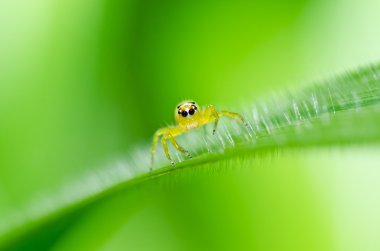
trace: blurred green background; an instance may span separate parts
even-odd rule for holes
[[[63,186],[84,173],[104,168],[101,164],[114,157],[126,154],[138,145],[149,144],[153,133],[157,128],[173,123],[173,108],[182,99],[193,99],[201,103],[236,110],[271,92],[295,87],[366,63],[377,62],[380,58],[380,2],[375,0],[324,0],[270,1],[154,1],[132,0],[96,1],[0,0],[0,219],[20,210],[41,194]],[[278,156],[265,156],[257,166],[270,167],[216,178],[198,172],[193,179],[176,179],[156,192],[148,185],[127,195],[117,195],[97,204],[63,233],[50,238],[44,248],[62,250],[165,250],[321,250],[378,250],[380,246],[374,239],[380,232],[377,213],[359,205],[369,205],[377,199],[373,192],[380,188],[375,182],[367,182],[367,178],[380,177],[380,171],[372,167],[378,162],[378,148],[369,146],[356,149],[313,150],[300,154],[285,152]],[[364,186],[354,191],[347,183],[358,171],[353,162],[373,170],[362,177]],[[316,158],[325,160],[325,168],[317,172]],[[237,160],[231,165],[256,166],[251,162],[241,163]],[[357,211],[340,212],[348,206],[357,206]],[[352,196],[360,201],[352,205],[347,196]],[[363,221],[355,220],[355,212],[364,217]],[[352,194],[368,194],[367,200]],[[342,163],[349,155],[352,161]],[[379,209],[378,201],[371,207]],[[93,231],[104,226],[104,231]]]

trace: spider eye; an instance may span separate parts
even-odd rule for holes
[[[188,113],[187,111],[182,111],[181,113],[182,117],[187,117]]]
[[[189,111],[189,114],[192,115],[195,113],[195,110],[191,108]]]

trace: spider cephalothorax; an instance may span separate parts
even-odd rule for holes
[[[177,123],[180,127],[182,127],[187,130],[201,126],[199,122],[200,114],[198,110],[198,105],[193,101],[183,101],[176,107],[175,112],[175,119]]]
[[[210,105],[203,109],[199,108],[199,106],[193,101],[186,100],[178,104],[175,110],[175,119],[178,125],[159,129],[156,132],[154,136],[151,152],[151,163],[153,163],[153,158],[156,147],[160,136],[162,136],[161,140],[164,150],[166,157],[171,161],[172,165],[176,165],[170,156],[167,144],[167,139],[171,140],[170,141],[177,150],[185,154],[191,158],[190,154],[178,144],[174,137],[175,137],[185,132],[187,132],[191,129],[196,128],[209,123],[214,122],[214,126],[213,133],[215,132],[220,116],[224,116],[233,117],[238,119],[246,125],[247,125],[244,119],[240,114],[232,112],[224,111],[217,111],[214,106]]]

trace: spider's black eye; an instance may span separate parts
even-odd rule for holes
[[[183,117],[187,117],[188,114],[187,111],[182,111],[181,114]]]
[[[194,110],[197,110],[197,106],[194,105]]]
[[[191,108],[189,111],[189,114],[192,115],[195,113],[195,110]]]
[[[182,111],[178,110],[178,114],[181,114],[181,112]]]

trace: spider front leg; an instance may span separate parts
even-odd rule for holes
[[[171,128],[162,138],[162,143],[166,157],[170,160],[172,165],[173,165],[174,167],[175,163],[170,156],[169,151],[167,145],[166,139],[169,139],[172,144],[176,149],[182,153],[187,155],[187,157],[192,158],[192,157],[189,152],[182,148],[175,139],[174,136],[176,136],[184,132],[184,130],[180,128]]]
[[[164,135],[161,140],[162,145],[164,150],[164,152],[167,158],[171,163],[174,167],[175,163],[172,159],[169,153],[169,152],[166,139],[165,135]]]
[[[152,172],[152,168],[154,160],[154,156],[157,144],[158,143],[159,137],[166,133],[166,130],[167,132],[168,128],[161,128],[156,131],[154,135],[153,140],[151,151],[151,165],[150,169]]]
[[[166,128],[162,128],[156,131],[155,136],[154,134],[153,142],[151,150],[151,166],[150,170],[152,171],[152,169],[154,157],[155,150],[160,136],[162,136],[161,141],[163,148],[165,154],[167,158],[171,163],[174,167],[175,163],[170,156],[167,143],[167,139],[169,139],[175,148],[179,151],[185,154],[190,158],[191,158],[191,156],[188,151],[182,148],[174,138],[176,136],[186,131],[182,128],[178,127],[168,127]]]
[[[171,142],[176,149],[184,154],[186,154],[187,157],[192,158],[191,154],[180,146],[173,136],[169,135],[169,137],[168,137]]]

